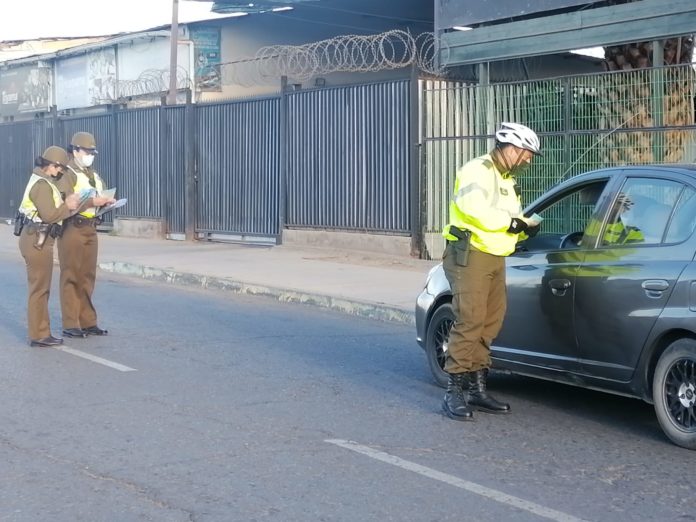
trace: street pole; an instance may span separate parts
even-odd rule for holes
[[[172,0],[172,21],[170,35],[170,68],[169,91],[167,101],[168,105],[176,105],[177,85],[177,62],[178,40],[178,8],[179,0]]]

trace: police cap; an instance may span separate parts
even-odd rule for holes
[[[71,147],[76,148],[84,149],[94,154],[98,153],[96,146],[96,142],[94,137],[91,133],[85,132],[78,132],[73,135],[71,142]]]
[[[43,153],[41,157],[45,160],[51,163],[56,164],[63,166],[67,166],[69,159],[66,150],[60,147],[56,146],[49,146]]]

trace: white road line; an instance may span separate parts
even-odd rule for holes
[[[122,372],[138,371],[136,369],[114,362],[108,360],[97,356],[92,355],[88,353],[64,346],[57,346],[55,349],[89,360],[96,363],[104,365]]]
[[[337,439],[327,439],[326,442],[362,454],[379,461],[396,466],[468,491],[501,503],[529,512],[538,516],[559,522],[587,522],[582,519],[540,505],[460,478],[455,476],[444,473],[359,444],[352,441]]]

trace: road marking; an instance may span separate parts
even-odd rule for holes
[[[85,352],[64,346],[57,346],[55,349],[83,358],[102,365],[110,367],[119,371],[124,372],[137,371],[136,369],[96,356],[90,354]]]
[[[359,444],[352,441],[337,439],[327,439],[326,442],[362,454],[379,461],[399,467],[459,488],[507,505],[529,512],[538,516],[559,522],[587,522],[582,519],[540,505],[460,478],[455,476],[444,473]]]

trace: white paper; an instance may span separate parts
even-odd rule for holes
[[[113,188],[104,190],[98,193],[99,196],[104,197],[110,199],[115,199],[116,189],[115,187]]]
[[[543,221],[542,217],[535,213],[534,212],[531,216],[527,217],[523,217],[523,220],[530,226],[537,226]]]
[[[115,209],[119,208],[123,206],[127,203],[127,198],[122,198],[111,204],[103,207],[99,209],[99,210],[96,214],[97,217],[102,215]]]

